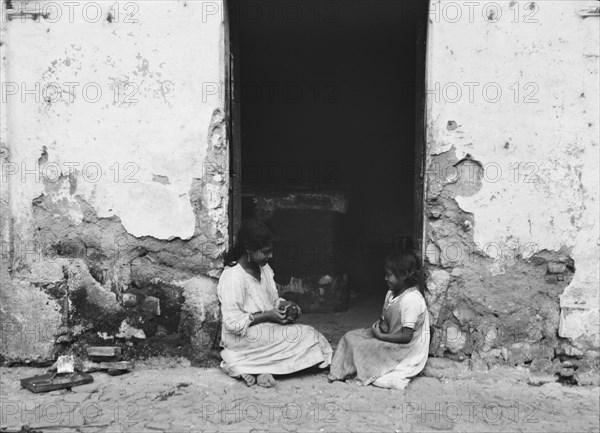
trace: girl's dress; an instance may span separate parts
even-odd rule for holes
[[[266,322],[250,327],[250,313],[265,312],[274,308],[283,298],[278,297],[273,271],[268,264],[262,267],[260,281],[246,272],[240,264],[225,268],[219,280],[218,291],[222,314],[221,355],[222,359],[221,366],[230,376],[236,377],[242,374],[289,374],[316,365],[324,369],[331,363],[332,349],[328,341],[315,329],[309,326],[296,324],[283,325]]]
[[[429,316],[424,298],[416,288],[412,286],[394,299],[391,290],[387,293],[382,315],[389,325],[389,333],[397,333],[403,326],[414,329],[412,340],[408,343],[403,344],[384,342],[375,338],[371,329],[360,329],[347,332],[340,341],[332,361],[330,369],[329,380],[344,380],[355,375],[358,382],[363,385],[371,384],[382,387],[402,389],[406,387],[410,378],[418,374],[424,367],[427,360],[430,340],[429,324]]]

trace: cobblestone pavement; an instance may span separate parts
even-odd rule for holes
[[[40,394],[34,394],[20,387],[19,379],[42,373],[43,369],[25,368],[1,368],[1,428],[19,429],[25,424],[46,432],[151,432],[162,431],[185,432],[416,432],[425,431],[486,432],[599,432],[599,387],[575,387],[553,383],[537,386],[527,385],[525,372],[515,369],[497,369],[482,373],[474,373],[460,379],[416,377],[405,391],[388,390],[336,382],[329,385],[323,373],[296,375],[280,379],[275,389],[248,388],[241,382],[228,377],[218,369],[203,369],[173,362],[137,365],[135,371],[121,376],[109,376],[103,373],[94,373],[94,383],[66,390]]]

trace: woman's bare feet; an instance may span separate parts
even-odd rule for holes
[[[242,379],[246,382],[246,385],[250,387],[256,384],[257,381],[255,376],[251,374],[241,374]]]
[[[257,382],[259,386],[267,388],[273,387],[277,384],[275,380],[271,374],[261,374],[257,376]]]

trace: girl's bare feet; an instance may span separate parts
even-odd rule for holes
[[[241,374],[242,379],[246,382],[246,385],[250,387],[256,384],[256,378],[254,375],[250,374]]]
[[[259,386],[267,388],[273,387],[277,384],[275,380],[271,374],[261,374],[257,376],[257,382]]]

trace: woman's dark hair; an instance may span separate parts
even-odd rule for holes
[[[246,250],[254,251],[273,244],[274,238],[273,233],[266,224],[256,219],[247,219],[242,222],[241,227],[237,234],[235,245],[224,255],[224,261],[227,266],[230,266],[239,259]]]
[[[420,264],[415,254],[411,252],[401,251],[393,251],[386,257],[385,264],[385,268],[387,269],[397,277],[395,278],[401,278],[404,274],[408,274],[406,281],[410,286],[419,286],[420,276]]]

